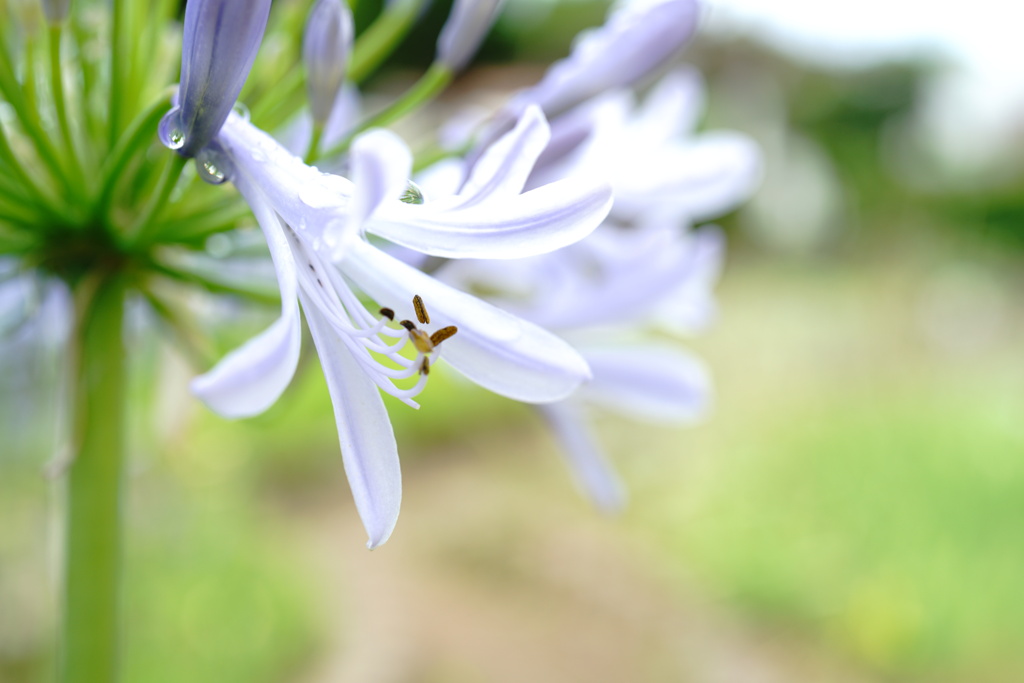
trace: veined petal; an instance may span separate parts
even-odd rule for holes
[[[709,374],[703,364],[694,357],[673,347],[653,344],[603,348],[585,348],[581,351],[593,370],[594,379],[579,391],[579,397],[639,419],[671,422],[696,420],[706,412],[710,403],[711,385]]]
[[[576,242],[592,232],[606,216],[611,207],[611,189],[607,184],[587,180],[567,179],[515,196],[465,208],[434,207],[429,203],[415,205],[393,202],[384,204],[367,223],[367,231],[417,251],[448,258],[475,258],[514,259],[548,252]]]
[[[539,406],[538,410],[548,423],[561,446],[560,451],[581,489],[590,497],[597,507],[607,512],[618,512],[626,505],[626,493],[621,481],[594,437],[580,406],[573,399]]]
[[[538,158],[545,149],[551,137],[551,131],[539,107],[531,106],[525,111],[515,128],[489,147],[475,164],[467,181],[457,200],[457,206],[464,208],[477,204],[489,198],[500,197],[513,197],[520,194]]]
[[[397,522],[401,498],[401,475],[397,446],[387,411],[378,389],[315,305],[304,294],[302,299],[308,325],[321,362],[333,404],[345,470],[357,509],[369,537],[366,547],[373,549],[388,540]]]
[[[209,406],[221,415],[231,418],[249,417],[263,412],[273,404],[291,381],[297,364],[301,345],[301,331],[297,299],[297,281],[296,264],[280,221],[260,192],[240,178],[235,182],[255,214],[269,246],[281,293],[282,305],[282,316],[264,331],[227,355],[212,370],[190,382],[191,390]]]
[[[513,316],[468,294],[456,290],[360,241],[356,243],[339,265],[342,271],[379,304],[394,309],[400,316],[415,319],[410,301],[416,293],[426,302],[433,323],[438,326],[455,325],[460,331],[442,344],[444,359],[460,372],[476,383],[494,392],[522,402],[542,403],[560,400],[570,394],[589,378],[589,370],[584,360],[569,344],[543,329]]]

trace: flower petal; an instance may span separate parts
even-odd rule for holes
[[[759,147],[746,136],[725,132],[714,132],[701,135],[688,144],[679,144],[663,147],[654,154],[645,155],[628,168],[622,168],[613,181],[616,193],[615,216],[633,218],[650,212],[652,206],[662,214],[673,212],[697,222],[718,216],[730,210],[750,195],[758,184],[761,173],[761,161]]]
[[[587,180],[567,179],[512,197],[466,208],[436,208],[430,203],[415,205],[393,202],[385,203],[367,223],[367,231],[417,251],[448,258],[475,258],[514,259],[548,252],[576,242],[592,232],[606,216],[611,207],[611,189],[607,184]]]
[[[255,214],[269,246],[281,293],[282,305],[282,316],[264,331],[227,355],[211,370],[191,382],[191,390],[211,408],[223,416],[231,418],[249,417],[263,412],[273,404],[291,381],[297,365],[301,344],[301,332],[297,299],[297,281],[296,264],[280,221],[260,192],[240,178],[235,182]]]
[[[351,152],[351,164],[354,193],[352,208],[352,221],[359,226],[387,199],[397,199],[406,188],[411,171],[412,157],[408,148],[398,136],[384,129],[375,129],[358,136],[353,142]]]
[[[458,206],[464,208],[478,204],[489,198],[500,197],[513,197],[520,194],[538,158],[545,149],[551,137],[549,126],[540,109],[535,106],[529,106],[524,113],[515,128],[489,147],[476,163],[458,199]]]
[[[581,351],[593,370],[594,379],[580,390],[577,396],[638,419],[670,422],[693,421],[701,417],[709,407],[711,391],[710,377],[704,365],[694,357],[673,347],[654,344],[646,344],[607,348],[585,348]]]
[[[614,11],[603,26],[580,35],[570,56],[553,64],[539,83],[518,95],[509,106],[517,112],[529,104],[539,104],[550,117],[600,92],[616,87],[630,85],[649,73],[674,55],[690,37],[695,29],[698,12],[697,3],[692,0],[634,0]]]
[[[538,406],[538,410],[549,424],[561,446],[560,451],[580,487],[592,500],[597,507],[606,512],[617,512],[624,508],[626,503],[626,493],[621,481],[594,437],[581,408],[575,401],[569,400]]]
[[[323,368],[334,410],[345,470],[357,509],[369,537],[367,547],[372,550],[387,541],[397,523],[401,498],[401,475],[397,446],[387,411],[377,388],[315,305],[303,294],[302,300],[307,322]]]
[[[432,323],[438,327],[454,325],[459,329],[457,334],[443,343],[443,357],[457,370],[484,388],[516,400],[531,403],[543,403],[564,399],[589,378],[589,370],[584,360],[569,344],[543,329],[513,316],[468,294],[456,290],[360,241],[354,244],[344,261],[339,264],[342,271],[379,304],[393,309],[401,316],[415,320],[411,302],[413,294],[421,295],[430,312]]]

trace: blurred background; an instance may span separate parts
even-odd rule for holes
[[[405,478],[402,518],[390,542],[370,554],[345,481],[326,389],[313,353],[282,401],[261,418],[234,423],[217,418],[186,394],[193,368],[144,323],[133,332],[133,453],[127,510],[125,680],[131,683],[398,683],[691,681],[695,683],[896,681],[1007,682],[1024,680],[1024,207],[1024,71],[1013,53],[1024,11],[992,0],[959,5],[898,0],[836,4],[793,0],[708,2],[701,30],[682,59],[701,68],[709,86],[704,127],[742,130],[761,142],[766,170],[761,190],[746,206],[721,221],[731,246],[719,292],[721,316],[711,333],[687,342],[710,364],[717,384],[715,412],[703,425],[676,430],[603,417],[597,427],[631,491],[631,507],[620,517],[601,516],[576,491],[535,413],[438,371],[417,411],[393,407]],[[36,314],[26,327],[14,310],[7,321],[0,370],[0,683],[50,681],[54,662],[59,483],[45,476],[60,439],[59,349],[39,343],[38,327],[59,323]],[[589,0],[512,0],[476,63],[437,107],[438,113],[529,83],[566,51],[576,30],[602,22],[607,5]],[[448,6],[439,1],[373,87],[387,92],[428,60]],[[228,350],[276,314],[221,301],[217,350]],[[380,6],[361,2],[356,17],[365,26]],[[37,295],[23,312],[46,312]]]

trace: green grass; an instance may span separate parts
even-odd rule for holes
[[[840,268],[831,273],[777,269],[737,273],[724,291],[726,318],[706,349],[722,381],[717,417],[687,438],[688,455],[674,453],[658,459],[662,480],[677,482],[676,491],[650,481],[641,512],[685,574],[696,573],[704,586],[765,625],[817,641],[868,670],[929,680],[1017,680],[1024,637],[1024,356],[1014,342],[1019,313],[1007,308],[1003,334],[967,351],[944,349],[917,329],[919,294],[929,286],[920,266]]]

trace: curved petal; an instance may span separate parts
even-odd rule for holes
[[[603,26],[581,34],[570,56],[553,64],[538,84],[518,95],[510,104],[511,111],[518,111],[530,104],[538,104],[550,116],[605,90],[634,83],[673,56],[691,36],[696,26],[698,10],[695,0],[634,0],[614,11]]]
[[[190,385],[191,390],[211,408],[223,416],[231,418],[249,417],[263,412],[273,404],[291,381],[297,365],[301,344],[301,332],[297,299],[297,281],[296,264],[284,233],[284,227],[261,193],[240,177],[235,182],[255,214],[269,246],[281,293],[282,305],[281,317],[267,329],[227,355],[210,371],[194,379]]]
[[[318,309],[303,295],[302,299],[308,325],[319,356],[333,404],[345,470],[357,509],[369,537],[367,547],[372,550],[387,541],[396,525],[401,501],[401,474],[396,442],[386,408],[377,388]]]
[[[412,156],[404,142],[395,134],[383,129],[374,129],[355,138],[351,150],[351,167],[354,192],[352,207],[352,222],[359,227],[386,199],[397,199],[405,189],[411,172]]]
[[[367,231],[423,253],[449,258],[477,258],[512,259],[544,253],[572,244],[591,233],[604,219],[611,207],[611,190],[608,184],[574,179],[567,179],[512,197],[466,208],[435,208],[430,204],[414,205],[395,202],[384,204],[366,224]]]
[[[538,158],[545,149],[551,137],[551,131],[540,109],[532,105],[525,111],[515,128],[489,147],[475,164],[467,181],[457,200],[457,206],[464,208],[475,205],[489,198],[502,197],[514,197],[521,192]]]
[[[630,218],[646,213],[654,205],[660,211],[675,211],[695,222],[715,217],[730,210],[750,195],[758,184],[761,173],[761,161],[759,147],[746,136],[733,133],[718,132],[702,134],[689,144],[674,145],[644,156],[642,170],[638,164],[631,172],[618,173],[613,181],[616,194],[615,215]]]
[[[623,509],[627,501],[626,493],[621,481],[594,437],[581,408],[575,401],[569,400],[538,406],[538,410],[548,423],[561,446],[560,451],[582,491],[602,510],[608,512],[617,512]]]
[[[695,421],[708,410],[712,388],[709,373],[698,359],[673,347],[663,345],[647,344],[608,348],[586,348],[581,351],[593,370],[594,379],[580,390],[579,397],[593,402],[638,419],[670,422]]]
[[[430,312],[432,323],[439,328],[448,325],[458,326],[458,333],[443,343],[444,359],[472,381],[494,392],[519,401],[534,403],[557,401],[569,395],[589,378],[589,370],[583,358],[566,342],[543,329],[513,316],[468,294],[458,291],[395,259],[364,242],[357,242],[340,265],[341,270],[380,305],[389,307],[408,319],[415,319],[411,301],[413,294],[421,295]]]

